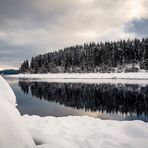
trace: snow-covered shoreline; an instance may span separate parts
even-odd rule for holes
[[[33,79],[127,79],[144,80],[148,80],[148,73],[146,72],[138,72],[136,73],[58,73],[52,74],[54,73],[42,74],[24,74],[10,75],[5,76],[11,78],[16,78]]]
[[[52,73],[44,74],[24,74],[10,75],[6,75],[4,76],[8,79],[10,78],[15,80],[16,79],[21,81],[27,81],[46,82],[53,83],[51,82],[62,83],[79,83],[96,84],[104,83],[107,84],[107,83],[114,84],[133,84],[144,85],[148,85],[148,73],[144,72],[141,72],[137,73],[64,73],[50,74]]]
[[[80,116],[58,117],[58,118],[50,116],[45,117],[33,116],[23,115],[25,116],[20,116],[19,112],[15,106],[16,98],[12,90],[4,79],[0,75],[0,106],[1,110],[0,115],[0,148],[7,148],[11,146],[11,148],[70,148],[68,147],[75,148],[138,148],[142,147],[143,148],[147,148],[148,142],[147,138],[148,136],[148,123],[141,121],[122,121],[102,120],[90,117],[85,116],[81,117]],[[34,145],[33,139],[37,143],[42,145]]]

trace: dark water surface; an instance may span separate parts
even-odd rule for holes
[[[44,116],[55,116],[57,117],[73,115],[79,115],[77,116],[86,115],[102,119],[121,120],[139,120],[148,121],[148,85],[128,84],[98,83],[96,84],[78,83],[48,82],[30,81],[15,79],[10,79],[6,79],[13,89],[17,99],[18,108],[22,115],[24,114]]]

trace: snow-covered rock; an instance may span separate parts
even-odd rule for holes
[[[0,148],[30,148],[34,146],[35,145],[33,140],[31,136],[28,132],[24,125],[22,118],[20,115],[19,111],[16,108],[16,98],[12,90],[5,80],[0,76]]]
[[[30,116],[27,115],[23,116],[25,123],[34,139],[35,139],[36,143],[40,144],[42,144],[36,147],[41,148],[95,148],[147,148],[148,144],[148,139],[147,141],[148,133],[148,123],[147,123],[140,121],[120,121],[102,120],[90,117],[85,116],[81,117],[77,116],[61,117],[58,118],[54,117],[48,117]]]

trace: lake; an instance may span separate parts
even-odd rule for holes
[[[117,120],[123,121],[124,120],[141,120],[147,122],[148,120],[148,84],[135,84],[109,83],[98,83],[93,81],[93,83],[87,81],[88,83],[79,82],[75,83],[74,81],[70,82],[70,81],[66,82],[62,81],[61,82],[43,81],[18,79],[10,78],[6,78],[7,82],[9,83],[13,90],[17,98],[18,109],[22,115],[27,114],[31,115],[48,116],[54,116],[58,117],[74,115],[75,116],[80,116],[87,115],[93,117],[102,119]]]

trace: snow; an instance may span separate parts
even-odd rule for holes
[[[7,101],[11,104],[15,106],[16,104],[16,98],[12,90],[7,82],[0,76],[0,98],[3,99],[7,99]]]
[[[18,78],[23,78],[27,79],[25,78],[38,79],[135,79],[148,80],[148,73],[146,72],[139,72],[135,73],[134,72],[130,73],[58,73],[52,74],[54,73],[42,74],[25,74],[9,75],[5,77]]]
[[[78,116],[58,117],[58,118],[50,116],[44,117],[23,115],[21,117],[19,112],[16,108],[16,98],[13,92],[10,87],[4,79],[0,75],[0,110],[1,108],[0,115],[0,148],[51,148],[112,148],[147,148],[148,142],[147,138],[148,136],[148,123],[141,121],[124,121],[102,120],[86,116]],[[34,140],[37,145],[34,144]]]
[[[98,83],[103,83],[120,84],[118,83],[125,84],[132,84],[147,85],[148,83],[148,73],[146,72],[139,72],[137,73],[62,73],[50,74],[52,73],[44,74],[22,74],[12,75],[8,75],[4,76],[8,79],[9,78],[17,79],[19,78],[20,80],[23,79],[23,81],[34,81],[51,82],[68,83],[89,83],[94,84]]]
[[[7,78],[7,82],[8,80],[9,84],[16,83],[16,81],[31,82],[41,82],[56,83],[76,83],[91,84],[137,84],[143,86],[148,85],[148,79],[143,80],[145,79],[61,79],[63,78],[59,79],[43,78],[37,78],[39,79],[31,78]]]
[[[147,138],[148,136],[148,123],[145,123],[141,121],[121,121],[101,120],[99,119],[86,116],[81,117],[77,116],[61,117],[58,118],[54,117],[48,117],[30,116],[27,115],[23,116],[25,123],[34,139],[35,139],[36,143],[41,144],[38,148],[50,148],[48,147],[57,148],[112,148],[147,148],[148,142]]]
[[[34,146],[35,145],[33,140],[31,136],[27,130],[21,117],[19,112],[16,108],[15,106],[16,104],[16,98],[13,92],[5,80],[0,76],[0,148],[10,148],[8,147],[15,148],[30,148]]]

